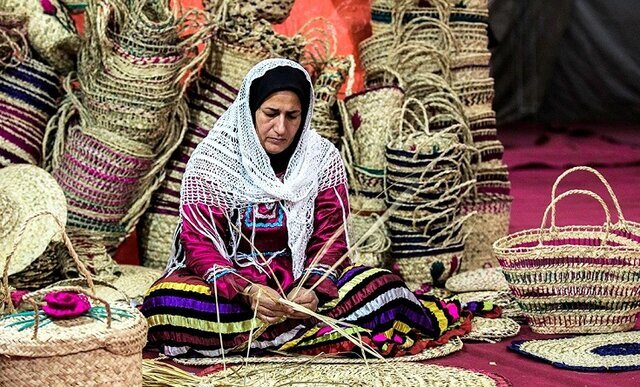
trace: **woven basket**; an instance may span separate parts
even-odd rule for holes
[[[507,235],[509,226],[512,202],[513,198],[508,195],[490,193],[477,195],[464,201],[461,208],[462,214],[473,214],[464,225],[464,233],[468,235],[465,245],[465,260],[463,261],[461,271],[469,271],[477,269],[496,267],[499,266],[492,249],[493,242]]]
[[[44,59],[61,73],[65,73],[75,68],[75,58],[80,45],[80,39],[73,21],[67,13],[66,9],[60,5],[59,0],[48,0],[48,6],[41,5],[41,0],[4,0],[4,11],[9,11],[28,17],[28,38],[31,45]]]
[[[45,251],[45,252],[34,261],[25,269],[22,272],[9,276],[9,284],[17,289],[37,290],[50,285],[53,283],[62,279],[61,270],[60,272],[61,264],[57,254],[57,243],[52,243]]]
[[[217,120],[234,101],[246,73],[259,62],[269,57],[268,53],[225,43],[218,39],[212,39],[212,51],[197,81],[187,91],[189,111],[189,124],[184,139],[169,161],[166,170],[167,177],[152,198],[150,207],[143,219],[139,235],[141,256],[143,265],[156,268],[164,268],[170,253],[173,233],[179,222],[179,199],[182,176],[189,158],[197,145],[204,139]]]
[[[503,269],[511,290],[518,300],[534,332],[551,334],[560,333],[605,333],[632,329],[636,321],[636,315],[640,310],[640,230],[639,224],[625,220],[615,194],[604,177],[595,170],[585,167],[577,167],[564,172],[556,181],[552,190],[552,200],[545,212],[540,229],[527,230],[512,234],[495,242],[493,246],[496,255]],[[607,222],[602,226],[556,226],[555,208],[558,201],[577,194],[591,196],[599,201],[605,212]],[[556,197],[556,189],[561,180],[567,175],[580,170],[588,171],[596,175],[604,184],[612,198],[618,214],[618,223],[612,223],[608,207],[597,194],[586,190],[570,190]],[[550,227],[544,227],[549,213],[551,218]]]
[[[354,264],[382,268],[386,268],[388,255],[387,252],[390,246],[390,242],[383,222],[365,241],[354,250],[354,254],[351,259]],[[375,227],[376,222],[379,218],[378,214],[367,215],[351,214],[349,218],[349,236],[352,244],[357,242],[369,231],[371,227]]]
[[[55,320],[55,324],[47,324],[52,321],[43,314],[35,320],[33,312],[23,312],[6,315],[0,319],[0,384],[10,386],[31,386],[35,384],[47,384],[53,381],[66,385],[115,385],[142,386],[141,364],[142,360],[142,349],[146,342],[146,323],[144,317],[135,309],[125,303],[115,303],[111,305],[104,303],[102,307],[95,304],[87,315],[65,320]],[[31,301],[53,290],[84,293],[95,302],[103,301],[80,288],[66,287],[36,291],[28,296]],[[106,315],[107,322],[91,316],[99,316]],[[34,301],[34,312],[39,312]]]
[[[21,163],[40,164],[42,157],[43,140],[48,121],[56,111],[61,94],[61,88],[60,81],[53,68],[33,58],[28,58],[13,66],[0,69],[0,166],[5,166],[12,163]]]
[[[390,113],[402,107],[404,96],[403,90],[393,87],[381,87],[383,88],[372,89],[350,96],[345,99],[343,123],[345,130],[354,159],[356,165],[367,169],[384,170],[386,164],[384,155],[392,124]]]
[[[110,304],[95,296],[91,275],[81,263],[62,224],[54,213],[43,213],[38,217],[32,218],[20,228],[21,235],[31,221],[43,218],[55,220],[55,229],[62,232],[63,240],[79,271],[85,277],[91,293],[79,287],[63,287],[44,289],[29,294],[22,299],[31,306],[31,310],[16,313],[10,298],[3,300],[8,307],[8,314],[0,318],[0,385],[15,386],[31,386],[35,384],[49,384],[53,381],[65,385],[111,385],[142,386],[141,364],[143,347],[146,343],[147,324],[141,313],[126,303]],[[42,296],[53,291],[62,291],[83,294],[93,302],[90,309],[81,315],[66,319],[53,318],[40,310]],[[8,296],[8,270],[3,271],[3,293]],[[7,261],[8,266],[15,251],[10,251]]]
[[[430,248],[422,252],[417,252],[415,257],[409,258],[396,259],[393,250],[394,248],[392,244],[392,270],[396,271],[403,279],[407,284],[410,289],[418,289],[424,284],[431,284],[442,285],[447,278],[457,273],[460,267],[460,263],[462,260],[464,249],[464,245],[452,246],[442,249]]]
[[[243,5],[258,17],[266,20],[274,24],[281,24],[289,15],[294,3],[294,0],[249,0],[247,1],[236,1]],[[210,12],[217,12],[218,1],[214,0],[203,0],[203,8]],[[234,1],[227,1],[233,6]]]

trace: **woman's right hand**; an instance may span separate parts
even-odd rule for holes
[[[278,322],[283,316],[289,312],[289,308],[277,301],[282,297],[275,290],[267,286],[257,284],[253,284],[246,287],[242,292],[245,296],[251,308],[255,311],[258,318],[265,323],[272,324]]]

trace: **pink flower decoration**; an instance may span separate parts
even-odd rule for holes
[[[13,290],[10,295],[12,303],[16,309],[22,303],[23,299],[24,296],[29,293],[28,291],[24,290]]]
[[[57,11],[56,7],[52,4],[50,0],[40,0],[41,4],[42,7],[45,13],[50,15],[54,15],[58,12]]]
[[[80,294],[73,292],[53,292],[48,294],[44,297],[45,305],[41,308],[47,315],[55,319],[70,319],[81,315],[86,312],[91,308],[91,304],[85,295]]]
[[[360,115],[359,112],[356,111],[352,118],[351,117],[352,125],[353,129],[356,130],[361,126],[362,120]]]

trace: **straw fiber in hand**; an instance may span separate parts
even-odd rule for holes
[[[560,368],[579,371],[595,372],[627,371],[640,369],[640,331],[580,336],[568,338],[545,340],[514,340],[508,348],[522,355],[550,363],[554,366]]]
[[[195,366],[199,366],[221,364],[242,364],[247,363],[251,364],[268,363],[291,364],[303,364],[307,363],[320,364],[347,364],[351,365],[366,364],[363,359],[343,357],[335,355],[317,356],[312,357],[304,356],[252,356],[248,357],[238,356],[226,356],[224,359],[220,357],[210,358],[174,358],[173,361],[179,364]],[[397,364],[407,362],[417,362],[442,357],[458,351],[462,349],[463,345],[462,341],[457,337],[453,337],[450,341],[443,345],[435,347],[427,348],[419,354],[385,359],[367,358],[366,363],[371,364],[377,364],[392,363]]]
[[[506,386],[510,385],[503,377],[493,374],[453,367],[411,363],[392,363],[394,364],[328,365],[313,364],[288,366],[276,365],[249,365],[237,367],[232,367],[204,378],[203,382],[218,384],[228,384],[272,386],[281,386],[295,381],[296,386],[317,386],[318,384],[360,386],[400,386],[405,387],[428,386]]]

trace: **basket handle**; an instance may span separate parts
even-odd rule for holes
[[[622,210],[617,197],[609,183],[603,175],[599,172],[593,168],[586,166],[578,166],[569,169],[562,173],[556,180],[552,188],[551,199],[553,200],[556,196],[557,189],[561,181],[567,176],[575,172],[582,171],[590,172],[597,177],[602,183],[607,190],[613,202],[616,209],[619,221],[624,223],[625,221]],[[552,220],[556,219],[555,218],[555,206],[551,211]]]
[[[47,211],[43,211],[35,214],[28,218],[21,226],[17,237],[7,258],[3,272],[3,281],[2,286],[6,298],[4,302],[8,305],[8,309],[10,313],[16,312],[10,296],[8,278],[9,267],[11,259],[17,248],[28,224],[35,219],[42,216],[52,216],[61,232],[62,237],[65,244],[80,273],[85,276],[89,287],[95,295],[95,290],[91,275],[79,258],[69,238],[61,221],[51,212]]]
[[[35,322],[34,326],[33,339],[36,340],[39,327],[39,320],[38,305],[34,299],[35,298],[55,291],[72,292],[80,293],[103,304],[107,313],[107,328],[111,328],[112,320],[112,312],[109,303],[94,294],[92,294],[81,287],[73,286],[64,286],[60,287],[53,287],[36,291],[24,296],[23,300],[28,302],[33,307]]]
[[[413,97],[408,97],[410,98],[406,98],[401,108],[393,112],[394,118],[396,114],[400,114],[400,123],[397,128],[398,128],[396,135],[399,137],[403,137],[404,128],[405,120],[406,122],[405,116],[407,113],[418,122],[420,121],[416,113],[408,108],[411,103],[418,107],[423,116],[424,131],[428,135],[430,134],[429,121],[429,117],[426,109],[422,103],[417,99]]]
[[[539,240],[538,238],[539,245],[542,245],[542,237],[545,225],[550,211],[555,210],[557,203],[569,196],[578,195],[584,195],[589,196],[597,200],[602,207],[605,213],[606,221],[604,225],[605,231],[605,236],[602,241],[602,245],[606,244],[610,233],[611,221],[611,216],[608,207],[602,198],[597,194],[591,191],[580,189],[574,189],[563,193],[551,201],[551,202],[546,208],[544,213],[539,231]],[[555,217],[551,217],[550,232],[556,228]]]

